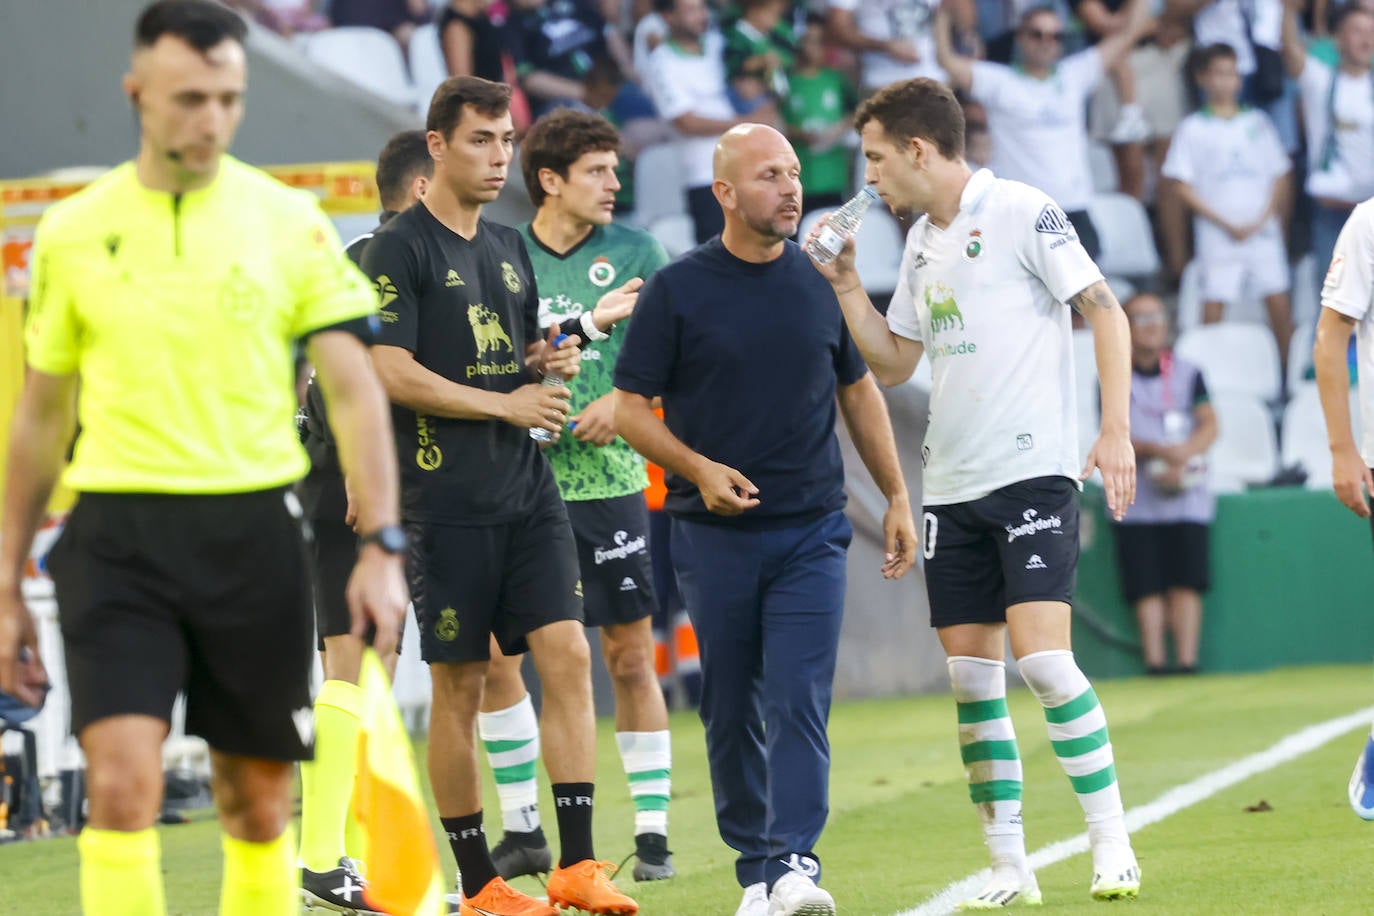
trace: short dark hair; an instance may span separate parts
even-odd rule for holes
[[[521,168],[528,194],[535,207],[541,207],[547,195],[538,179],[539,172],[546,167],[566,179],[571,165],[588,152],[619,151],[621,139],[615,127],[603,117],[593,113],[564,108],[545,115],[534,122],[525,137],[520,150]]]
[[[242,45],[248,32],[244,22],[234,11],[219,3],[208,0],[158,0],[144,8],[137,21],[135,29],[135,46],[141,48],[151,47],[163,35],[172,35],[184,41],[203,54],[226,40],[232,40]]]
[[[1331,24],[1329,30],[1333,35],[1340,31],[1346,21],[1356,14],[1374,15],[1372,11],[1354,2],[1341,6],[1336,6],[1330,17]]]
[[[1214,61],[1228,59],[1234,62],[1238,59],[1237,51],[1229,44],[1222,42],[1218,42],[1196,48],[1191,55],[1190,70],[1196,76],[1200,75],[1208,69]]]
[[[1025,10],[1018,19],[1017,26],[1017,32],[1025,30],[1028,26],[1030,21],[1037,16],[1043,14],[1048,14],[1060,18],[1059,12],[1052,4],[1044,3],[1040,3]]]
[[[432,176],[434,164],[429,153],[425,130],[410,130],[398,133],[390,139],[379,154],[376,171],[376,182],[383,207],[389,210],[404,209],[397,205],[417,175]]]
[[[670,14],[674,11],[676,4],[676,0],[653,0],[652,7],[653,12],[663,15]]]
[[[619,63],[607,53],[597,53],[592,55],[590,65],[583,78],[584,83],[590,85],[597,85],[620,86],[626,82],[624,72]]]
[[[439,85],[432,98],[427,115],[426,130],[439,132],[446,140],[461,121],[464,107],[471,107],[480,114],[490,117],[499,117],[509,111],[512,90],[509,85],[472,76],[455,76],[447,79]]]
[[[869,121],[876,121],[890,139],[900,146],[905,146],[913,138],[925,139],[935,145],[940,154],[947,159],[961,158],[964,148],[965,121],[962,108],[952,91],[942,83],[928,78],[916,78],[893,83],[866,99],[857,110],[854,120],[856,130],[861,132]]]

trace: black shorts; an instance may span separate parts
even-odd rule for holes
[[[1145,597],[1162,594],[1173,588],[1185,588],[1204,593],[1209,587],[1209,528],[1203,523],[1161,523],[1157,524],[1122,524],[1114,526],[1120,580],[1125,601],[1132,604]]]
[[[926,507],[921,538],[932,626],[936,628],[965,623],[993,623],[1006,621],[1006,607],[1033,601],[1056,601],[1070,603],[1075,586],[1078,551],[1079,494],[1075,482],[1065,477],[1047,476],[1017,482],[971,502]]]
[[[357,535],[350,526],[339,520],[315,518],[310,521],[309,547],[314,599],[316,628],[319,638],[317,649],[324,650],[324,638],[349,634],[351,627],[351,619],[346,597],[347,585],[357,559]]]
[[[649,546],[649,523],[646,502],[642,492],[625,496],[596,500],[566,502],[567,512],[576,538],[584,592],[584,604],[587,625],[596,627],[629,623],[651,616],[656,609]]]
[[[307,760],[312,754],[310,677],[312,639],[311,600],[298,504],[289,490],[275,490],[229,495],[82,494],[49,559],[58,601],[71,700],[71,727],[74,734],[104,717],[139,713],[169,721],[178,691],[187,695],[186,729],[222,752],[272,760]]]
[[[453,663],[487,660],[490,655],[489,636],[494,635],[503,652],[510,655],[527,652],[526,634],[546,625],[565,620],[583,621],[582,589],[575,541],[562,500],[544,502],[522,519],[492,525],[457,525],[411,522],[406,525],[410,544],[407,571],[421,642],[421,658],[428,663]]]

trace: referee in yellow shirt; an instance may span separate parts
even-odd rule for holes
[[[344,467],[353,483],[363,544],[348,590],[355,633],[375,623],[379,651],[392,651],[405,607],[395,461],[386,404],[366,353],[377,303],[370,285],[343,254],[329,222],[309,194],[285,187],[225,154],[240,119],[246,75],[243,22],[228,9],[207,0],[158,0],[140,16],[126,92],[141,119],[138,156],[49,211],[38,226],[26,340],[29,374],[14,420],[0,545],[0,691],[42,681],[32,620],[19,595],[21,566],[60,470],[79,408],[81,432],[64,481],[81,495],[52,556],[72,702],[72,725],[88,760],[89,820],[79,840],[82,908],[86,914],[156,916],[165,913],[156,823],[162,796],[161,747],[178,690],[187,694],[187,731],[204,736],[212,748],[213,790],[225,835],[221,915],[286,916],[299,910],[293,847],[286,835],[294,761],[310,757],[312,617],[299,510],[288,487],[309,465],[294,429],[293,342],[304,338],[329,404]]]

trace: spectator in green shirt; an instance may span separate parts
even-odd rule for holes
[[[797,50],[797,38],[786,16],[791,0],[741,0],[739,17],[724,29],[725,46],[724,60],[733,103],[741,113],[748,113],[772,98],[785,99],[789,94],[787,71],[792,67]]]
[[[787,130],[800,162],[804,198],[807,209],[838,207],[851,189],[852,148],[844,141],[852,135],[851,120],[857,101],[856,92],[847,77],[838,70],[825,66],[825,39],[823,22],[818,18],[810,18],[801,39],[795,66],[788,78],[790,90],[783,103],[783,112]]]

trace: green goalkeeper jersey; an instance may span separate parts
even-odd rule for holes
[[[562,256],[551,251],[535,235],[530,224],[521,226],[533,267],[539,294],[539,324],[542,329],[592,310],[601,296],[636,277],[646,280],[669,259],[661,244],[648,233],[613,224],[595,227],[584,240]],[[641,491],[648,485],[644,460],[620,437],[604,448],[580,442],[566,428],[558,442],[546,450],[564,500],[582,501],[625,496]],[[591,402],[612,392],[615,364],[625,332],[622,321],[605,340],[591,342],[584,347],[580,373],[567,384],[572,393],[571,414],[576,415]]]

